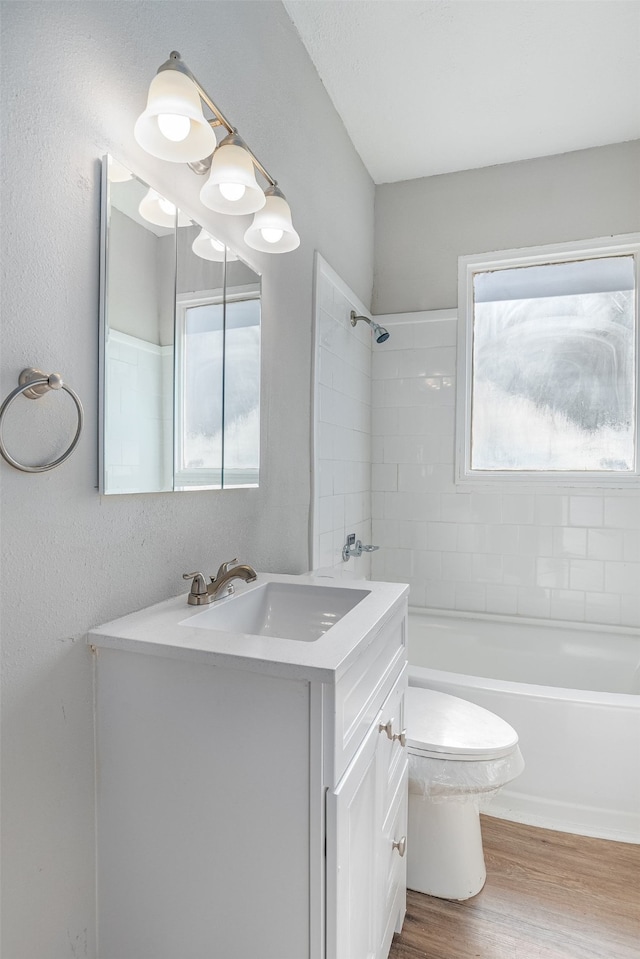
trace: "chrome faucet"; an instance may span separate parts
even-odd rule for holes
[[[183,579],[192,579],[191,589],[188,596],[188,604],[193,605],[200,605],[212,603],[219,598],[219,594],[224,590],[226,596],[234,593],[233,579],[241,579],[248,583],[255,581],[257,577],[256,571],[249,564],[242,564],[235,566],[237,559],[222,563],[215,577],[211,576],[209,585],[207,585],[203,574],[199,572],[187,573],[183,574]]]

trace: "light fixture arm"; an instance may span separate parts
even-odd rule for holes
[[[172,51],[168,60],[158,68],[157,73],[167,70],[175,70],[187,76],[195,86],[200,97],[214,115],[215,120],[209,120],[211,126],[224,126],[229,133],[239,138],[244,148],[250,156],[253,163],[272,187],[276,186],[277,182],[269,173],[240,135],[237,130],[220,110],[183,60],[178,51]],[[190,165],[197,174],[206,174],[211,164],[204,160]]]

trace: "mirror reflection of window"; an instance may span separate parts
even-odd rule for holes
[[[176,383],[176,453],[175,474],[177,487],[204,486],[218,488],[222,487],[222,472],[224,314],[222,289],[196,299],[189,299],[178,295],[176,323],[177,346]]]
[[[258,485],[260,426],[260,293],[249,286],[243,290],[237,287],[227,293],[224,304],[221,293],[213,291],[195,298],[178,296],[177,324],[176,485],[189,486],[230,487]]]
[[[228,250],[220,257],[208,234],[195,224],[178,228],[176,316],[175,447],[175,489],[257,486],[259,474],[260,418],[260,280],[251,269]]]
[[[200,226],[191,222],[177,230],[175,415],[175,489],[222,488],[223,442],[224,310],[224,283],[225,275],[224,246],[221,255],[212,245],[204,243]]]
[[[258,485],[260,438],[260,303],[259,292],[249,291],[241,293],[227,287],[226,310],[224,429],[224,487]]]

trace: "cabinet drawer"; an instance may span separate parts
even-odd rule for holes
[[[407,751],[400,738],[405,729],[404,719],[405,713],[405,695],[408,683],[408,668],[406,663],[382,707],[379,734],[381,739],[379,752],[381,793],[383,817],[386,817],[406,765]]]
[[[328,785],[336,785],[365,737],[395,682],[406,664],[407,656],[407,605],[405,601],[400,609],[376,631],[370,643],[339,681],[334,690],[333,709],[327,709],[325,715],[325,734],[327,744],[334,744],[327,750],[325,776]]]

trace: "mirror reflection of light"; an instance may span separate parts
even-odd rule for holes
[[[134,177],[133,173],[112,157],[108,157],[109,181],[111,183],[122,183],[132,180]]]
[[[179,211],[174,203],[161,195],[150,187],[138,206],[138,213],[148,222],[162,227],[171,228],[175,227],[176,213],[178,218],[178,226],[187,226],[190,222],[186,215]]]
[[[186,139],[190,132],[191,126],[189,117],[177,114],[159,114],[157,117],[158,126],[164,137],[173,142],[180,142]]]
[[[158,204],[161,210],[168,215],[172,216],[175,215],[176,210],[176,206],[170,201],[163,197],[158,194]]]

